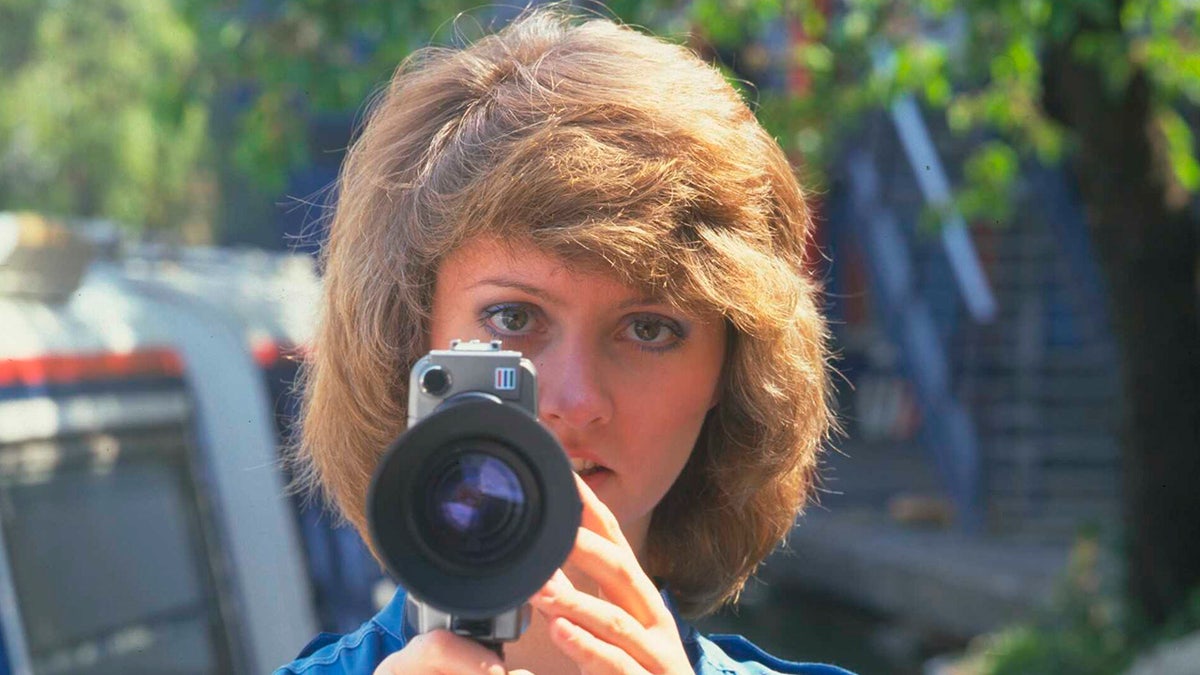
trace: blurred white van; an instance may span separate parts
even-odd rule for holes
[[[315,507],[287,495],[280,453],[295,400],[289,388],[311,325],[319,284],[308,256],[222,250],[122,249],[111,235],[90,238],[34,215],[0,213],[0,674],[264,673],[291,659],[318,630],[344,631],[374,613],[373,594],[383,577],[352,530],[334,527]]]

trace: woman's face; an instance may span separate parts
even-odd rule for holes
[[[538,368],[539,416],[564,447],[575,468],[617,518],[634,551],[641,555],[652,511],[680,473],[692,451],[706,413],[715,403],[725,349],[725,328],[719,317],[687,317],[656,299],[647,298],[608,275],[571,269],[562,261],[529,247],[509,246],[495,239],[473,239],[446,258],[438,270],[432,308],[431,347],[446,349],[452,339],[502,339],[505,348],[521,351]]]

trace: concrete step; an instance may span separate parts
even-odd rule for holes
[[[1030,496],[1033,500],[1056,504],[1070,502],[1095,500],[1104,501],[1119,493],[1120,480],[1113,465],[1072,466],[1036,465],[1025,467],[1014,464],[1001,464],[989,463],[985,472],[984,483],[990,499],[1013,495]]]
[[[1056,581],[1067,560],[1067,546],[1028,543],[985,536],[974,537],[951,531],[906,529],[883,520],[850,513],[811,513],[799,521],[790,538],[788,549],[770,557],[758,576],[769,584],[798,587],[834,595],[879,612],[904,617],[921,625],[967,638],[1028,616],[1051,598]]]
[[[1049,504],[1044,502],[1028,501],[1016,497],[1000,498],[994,496],[988,504],[986,519],[990,532],[1019,540],[1053,543],[1071,541],[1083,528],[1101,526],[1119,522],[1120,504],[1114,496],[1106,499],[1067,501],[1059,501]]]
[[[1032,456],[1042,463],[1050,462],[1067,465],[1101,465],[1114,468],[1120,457],[1120,448],[1118,442],[1111,434],[1100,431],[1091,430],[1077,434],[1060,433],[1022,436],[1016,434],[995,432],[987,433],[985,442],[981,446],[983,455],[989,464],[1023,461]]]
[[[1051,377],[1031,378],[1026,382],[1017,377],[994,377],[971,382],[970,403],[973,408],[980,409],[998,405],[1015,405],[1019,403],[1037,406],[1095,406],[1099,410],[1113,410],[1118,386],[1107,373],[1081,374],[1070,377]]]

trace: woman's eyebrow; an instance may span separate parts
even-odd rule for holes
[[[663,298],[654,296],[644,296],[627,299],[618,304],[618,309],[624,309],[637,306],[641,306],[660,305],[667,304]]]
[[[542,288],[517,280],[501,277],[488,277],[480,280],[468,286],[467,291],[481,286],[492,286],[517,290],[530,295],[552,305],[563,305],[565,301],[558,296]],[[660,297],[647,295],[629,298],[618,303],[617,309],[626,309],[630,307],[665,304],[665,300]]]
[[[504,278],[485,278],[467,287],[468,290],[487,285],[518,290],[538,298],[551,304],[561,304],[561,300],[556,296],[543,289],[515,280]]]

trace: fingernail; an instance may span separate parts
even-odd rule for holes
[[[557,569],[548,581],[548,585],[554,592],[559,592],[567,588],[571,584],[561,569]]]
[[[566,580],[561,571],[556,571],[546,582],[542,588],[535,594],[534,599],[542,601],[548,600],[553,596],[560,594],[564,589]]]

